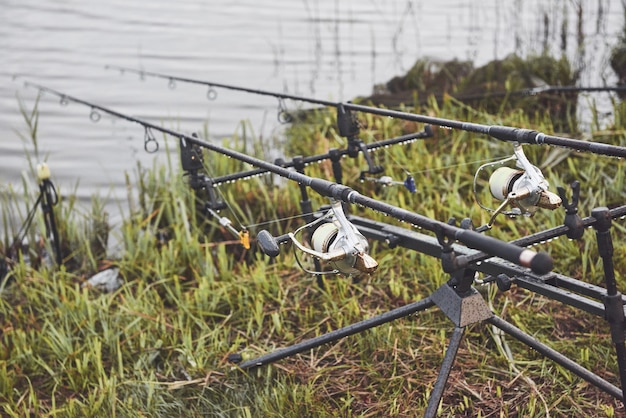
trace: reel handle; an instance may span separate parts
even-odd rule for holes
[[[257,235],[257,242],[263,253],[271,257],[275,257],[279,255],[280,251],[279,244],[287,242],[291,240],[288,234],[281,235],[277,237],[275,237],[270,233],[266,230],[261,230]]]

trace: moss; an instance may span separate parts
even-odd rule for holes
[[[547,92],[535,95],[524,94],[528,89],[546,86],[570,86],[576,83],[576,77],[565,58],[558,59],[545,54],[524,59],[516,55],[511,55],[501,60],[495,60],[476,68],[469,62],[455,60],[444,62],[420,59],[413,66],[404,76],[395,77],[385,84],[375,87],[374,94],[359,100],[389,107],[396,107],[402,104],[409,106],[427,102],[428,97],[434,96],[440,103],[448,95],[453,97],[464,103],[484,110],[489,113],[498,115],[518,109],[524,112],[532,121],[547,116],[554,122],[553,130],[559,132],[571,132],[576,129],[576,113],[578,96],[576,92]]]

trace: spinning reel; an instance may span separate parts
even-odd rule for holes
[[[342,203],[338,201],[333,201],[327,213],[314,221],[305,225],[290,233],[275,238],[266,230],[260,231],[257,237],[258,244],[263,252],[267,255],[274,257],[278,255],[280,251],[278,245],[291,241],[294,245],[294,252],[298,264],[305,272],[317,275],[342,273],[348,275],[363,273],[371,274],[377,269],[378,263],[368,254],[369,246],[366,239],[353,224],[348,221],[343,211]],[[304,267],[298,256],[297,250],[312,256],[333,267],[333,271],[312,271]],[[310,241],[312,248],[307,247],[295,237],[305,230],[313,230]]]
[[[538,167],[532,165],[524,154],[522,147],[518,142],[514,144],[514,155],[505,159],[481,165],[475,173],[473,186],[476,201],[481,208],[493,213],[486,227],[491,227],[497,215],[501,213],[511,216],[532,216],[540,208],[554,210],[561,206],[562,200],[558,195],[549,191],[549,184]],[[480,173],[486,168],[504,164],[510,161],[516,161],[516,168],[505,166],[499,167],[489,176],[489,188],[492,196],[502,202],[496,209],[489,208],[481,203],[477,189],[477,185]],[[510,211],[503,211],[509,204],[513,207]]]

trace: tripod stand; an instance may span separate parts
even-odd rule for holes
[[[50,179],[50,171],[46,163],[42,163],[37,166],[37,174],[39,181],[39,188],[40,192],[34,204],[30,210],[22,226],[14,238],[12,243],[7,252],[8,256],[12,258],[17,256],[17,253],[21,251],[22,243],[27,231],[33,220],[38,206],[41,205],[44,219],[46,236],[50,241],[55,255],[55,261],[57,265],[61,265],[63,260],[61,249],[60,240],[54,213],[53,208],[58,202],[58,195],[55,187]],[[4,277],[0,275],[0,280]]]
[[[541,276],[501,259],[481,257],[477,251],[461,246],[453,245],[443,237],[434,238],[417,232],[362,218],[354,217],[349,218],[365,236],[387,242],[391,247],[400,246],[440,258],[445,271],[452,271],[450,280],[424,299],[348,326],[241,363],[238,367],[247,370],[268,364],[392,321],[423,311],[436,306],[453,322],[454,329],[436,381],[432,390],[425,413],[425,417],[434,417],[440,403],[466,327],[476,323],[484,322],[496,327],[619,400],[625,400],[623,389],[626,375],[626,359],[624,347],[624,304],[626,300],[617,290],[612,262],[612,245],[609,231],[611,219],[626,215],[626,205],[610,211],[606,208],[595,209],[591,217],[572,222],[575,211],[568,209],[568,226],[555,228],[523,239],[524,243],[562,235],[581,235],[582,228],[594,225],[600,254],[604,261],[606,289],[555,273],[551,273]],[[475,270],[491,275],[501,290],[509,290],[512,283],[566,304],[606,318],[610,325],[612,338],[615,345],[622,390],[491,312],[481,294],[472,285]]]

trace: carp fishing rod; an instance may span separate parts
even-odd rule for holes
[[[553,260],[547,252],[539,252],[519,247],[489,236],[433,219],[363,195],[350,187],[319,178],[312,177],[219,145],[157,125],[152,123],[58,91],[44,86],[26,81],[25,86],[38,89],[40,93],[47,93],[55,95],[65,102],[70,101],[91,108],[90,119],[95,120],[99,119],[99,111],[138,124],[147,130],[152,129],[177,138],[183,143],[194,144],[212,151],[269,171],[280,176],[308,187],[334,201],[355,204],[389,215],[397,219],[433,232],[443,241],[457,240],[469,247],[531,269],[537,274],[545,274],[553,269]]]
[[[446,93],[431,94],[438,104],[449,98],[466,103],[473,103],[486,100],[500,98],[519,97],[534,98],[543,96],[550,100],[570,100],[570,99],[559,95],[564,94],[615,92],[619,95],[626,93],[626,86],[602,86],[592,87],[562,86],[544,85],[546,86],[533,87],[511,91],[497,91],[481,93],[467,94],[454,94]],[[386,99],[389,96],[384,93],[370,96],[365,100],[371,100],[374,104],[381,105],[385,105]],[[429,98],[422,98],[418,101],[407,101],[405,105],[427,105]]]
[[[441,101],[446,95],[460,101],[472,101],[511,96],[537,96],[542,94],[555,93],[587,93],[610,92],[626,92],[626,86],[565,86],[545,85],[543,86],[533,87],[510,91],[498,91],[473,94],[465,94],[455,95],[451,94],[441,95],[435,95],[436,101]],[[427,103],[427,99],[419,102],[423,104]]]
[[[541,86],[517,90],[512,92],[492,93],[495,94],[500,94],[505,95],[509,94],[526,95],[531,96],[543,93],[548,93],[552,92],[556,93],[579,92],[622,92],[626,91],[626,86],[622,86],[618,85],[614,86],[566,86],[544,85],[546,86]],[[487,93],[488,96],[491,93]]]
[[[626,157],[626,147],[549,135],[534,130],[498,125],[487,125],[435,117],[395,110],[386,109],[346,102],[337,102],[294,95],[215,82],[182,77],[149,71],[135,69],[119,66],[107,65],[106,69],[116,69],[122,72],[136,73],[142,77],[147,76],[168,80],[170,88],[174,88],[177,82],[208,86],[207,97],[212,100],[218,96],[215,88],[221,88],[253,94],[275,97],[279,100],[279,112],[286,112],[283,101],[285,99],[331,107],[342,107],[349,111],[353,111],[372,114],[448,128],[483,134],[502,141],[523,144],[550,145],[615,157]]]

